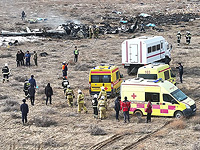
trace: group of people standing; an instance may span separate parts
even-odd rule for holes
[[[22,50],[21,50],[17,52],[16,57],[17,67],[22,66],[24,66],[24,58],[26,63],[25,65],[30,67],[31,63],[30,62],[31,55],[28,50],[25,54],[24,54]],[[36,66],[38,65],[37,62],[37,57],[38,59],[36,51],[34,51],[33,58],[34,62]]]
[[[187,31],[185,36],[186,40],[186,44],[189,45],[191,40],[191,33],[188,31]],[[180,44],[181,38],[182,36],[180,32],[180,30],[177,34],[177,39],[178,47]]]

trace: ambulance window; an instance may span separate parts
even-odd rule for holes
[[[170,102],[171,103],[173,99],[170,95],[166,94],[163,94],[163,101],[166,102]]]
[[[119,71],[117,71],[116,74],[116,80],[119,79]]]
[[[102,81],[104,83],[110,83],[111,81],[111,76],[109,75],[103,75],[102,78],[103,76]]]
[[[165,80],[168,80],[170,77],[169,70],[168,70],[164,72]]]
[[[160,44],[157,45],[157,50],[160,50]]]
[[[94,83],[99,83],[100,81],[99,75],[91,75],[91,82]]]
[[[159,93],[155,93],[145,92],[145,101],[147,101],[151,100],[153,102],[159,102],[160,101],[159,96],[160,94]]]
[[[152,79],[156,80],[157,78],[157,74],[138,74],[138,77],[141,78],[148,79]]]
[[[156,46],[153,46],[152,49],[153,52],[156,51]]]
[[[148,47],[148,53],[151,53],[151,47]]]

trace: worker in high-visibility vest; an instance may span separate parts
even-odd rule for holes
[[[74,55],[74,62],[77,62],[78,60],[79,50],[78,52],[77,46],[75,46]]]
[[[85,104],[84,99],[84,94],[82,94],[82,92],[79,88],[78,93],[77,99],[78,107],[78,113],[81,113],[82,107],[83,109],[86,113],[88,112],[86,107],[85,106],[84,102]]]
[[[101,120],[107,117],[106,116],[107,103],[104,98],[106,97],[102,96],[98,102],[98,107],[100,114],[99,112],[99,117]]]
[[[107,100],[107,91],[106,93],[105,89],[103,85],[101,88],[101,91],[98,97],[98,101],[101,97],[102,96],[106,97],[104,99],[106,102]]]
[[[66,98],[68,102],[68,105],[71,107],[73,107],[73,103],[74,93],[72,89],[70,88],[70,84],[69,86],[68,84],[67,89],[65,93],[66,93]]]
[[[66,61],[65,60],[62,64],[62,68],[63,78],[64,76],[67,80],[67,73],[68,69]]]

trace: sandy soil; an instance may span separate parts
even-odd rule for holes
[[[145,124],[145,117],[139,120],[132,115],[130,124],[124,124],[122,115],[121,113],[120,122],[115,122],[115,113],[113,109],[113,103],[111,103],[107,119],[102,121],[93,118],[93,111],[91,105],[91,98],[88,92],[89,87],[88,83],[89,71],[92,67],[99,65],[101,63],[110,64],[114,64],[118,66],[125,79],[132,78],[126,74],[126,71],[121,64],[121,43],[125,40],[131,38],[134,34],[123,34],[121,35],[105,35],[96,40],[94,39],[71,40],[53,39],[48,38],[34,42],[26,42],[18,46],[4,47],[0,47],[0,55],[8,56],[0,59],[1,66],[3,67],[4,63],[8,63],[11,70],[11,75],[9,83],[0,84],[0,141],[0,149],[4,150],[35,149],[39,150],[48,149],[62,150],[71,149],[92,149],[94,145],[115,135],[124,135],[118,139],[111,142],[98,149],[122,149],[131,144],[146,135],[149,137],[135,145],[133,149],[140,149],[164,150],[177,149],[182,150],[195,149],[200,149],[199,138],[200,114],[198,109],[196,116],[182,121],[173,118],[153,117],[151,124]],[[72,1],[44,0],[32,1],[28,0],[24,1],[20,0],[1,0],[0,3],[0,29],[4,30],[17,31],[23,29],[27,26],[31,28],[48,27],[52,28],[63,23],[68,20],[74,20],[89,24],[101,22],[100,18],[113,10],[117,10],[122,12],[126,15],[136,15],[142,12],[151,13],[156,11],[168,14],[177,13],[198,12],[199,8],[199,2],[191,1],[170,0],[164,1],[159,0],[155,1],[139,1],[133,0],[129,1],[85,0]],[[164,32],[157,32],[153,30],[149,30],[145,33],[134,33],[136,37],[143,35],[160,35],[165,37],[173,46],[171,66],[176,72],[175,68],[178,62],[182,62],[184,69],[183,84],[179,84],[179,79],[177,86],[182,90],[197,103],[197,109],[200,105],[199,100],[199,77],[200,71],[199,67],[200,49],[199,47],[200,43],[200,20],[196,20],[192,22],[181,22],[181,25],[173,25],[163,26]],[[68,77],[75,94],[80,87],[86,96],[86,102],[89,114],[77,114],[77,108],[69,108],[65,99],[61,85],[62,80],[61,65],[63,61],[73,62],[73,51],[76,44],[80,51],[80,56],[77,64],[70,63]],[[37,89],[35,106],[31,106],[29,101],[30,112],[28,116],[29,123],[25,126],[22,126],[19,109],[19,105],[24,96],[23,89],[23,82],[26,76],[29,78],[31,74],[34,74],[39,88]],[[16,67],[15,56],[18,50],[33,52],[35,50],[38,54],[42,52],[48,52],[48,57],[38,57],[38,68],[32,64],[31,68],[23,67]],[[21,21],[20,16],[22,9],[27,13],[27,18],[38,17],[48,18],[47,23],[29,24]],[[54,90],[53,105],[45,106],[44,88],[49,81]],[[181,39],[181,46],[177,46],[176,41],[176,32],[181,31],[184,35],[187,30],[191,31],[192,37],[191,45],[185,45],[185,38]],[[38,127],[35,118],[43,118],[47,117],[58,123],[49,127]],[[91,127],[102,129],[107,134],[103,135],[91,135]],[[162,128],[167,121],[173,121],[168,125]],[[78,71],[81,67],[85,71]],[[9,102],[17,102],[12,105]],[[155,130],[159,131],[151,135]]]

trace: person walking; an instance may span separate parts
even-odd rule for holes
[[[101,88],[100,94],[99,92],[98,101],[101,97],[102,96],[106,97],[104,99],[106,102],[107,100],[107,91],[106,93],[105,89],[103,85]]]
[[[34,85],[32,86],[36,88],[36,80],[34,79],[34,75],[31,75],[31,79],[30,77],[29,82],[31,85]]]
[[[151,118],[152,110],[152,105],[151,100],[149,100],[147,106],[146,110],[147,114],[147,121],[145,122],[148,122],[146,123],[151,122]]]
[[[26,99],[21,100],[23,101],[23,104],[21,104],[20,109],[20,110],[22,113],[22,120],[23,126],[26,122],[27,124],[27,115],[29,112],[29,108],[27,103],[26,105]]]
[[[50,87],[50,83],[49,82],[45,88],[46,102],[46,106],[48,102],[48,98],[50,100],[50,104],[52,104],[52,97],[51,97],[53,94],[53,90],[51,86]]]
[[[94,34],[92,25],[90,25],[89,28],[89,38],[91,39],[93,37],[93,33]]]
[[[67,90],[65,91],[66,95],[66,98],[68,102],[69,107],[73,107],[73,103],[74,93],[69,84],[67,87]]]
[[[36,51],[34,51],[33,58],[35,65],[36,66],[38,66],[37,61],[37,57],[38,59]]]
[[[30,97],[31,103],[33,105],[34,105],[35,97],[35,89],[32,83],[31,85],[28,89],[28,93]]]
[[[178,47],[180,45],[181,35],[180,30],[177,34],[177,39]]]
[[[25,20],[26,15],[24,10],[23,12],[22,10],[21,17],[22,21]]]
[[[68,69],[66,61],[65,60],[62,64],[62,68],[63,78],[65,77],[67,80],[67,73]]]
[[[186,44],[189,45],[190,43],[191,37],[191,33],[188,31],[187,31],[185,36],[186,38]]]
[[[82,94],[82,92],[79,88],[78,93],[77,99],[78,107],[78,113],[81,113],[82,107],[83,109],[86,113],[88,112],[86,106],[85,108],[84,99],[84,94]]]
[[[146,32],[144,26],[145,26],[143,22],[141,22],[141,25],[140,32],[144,32],[145,33]]]
[[[28,50],[26,54],[25,53],[26,62],[26,66],[29,66],[30,68],[30,59],[31,55]]]
[[[181,63],[178,63],[179,66],[175,68],[178,69],[179,69],[179,74],[181,84],[182,82],[183,71],[183,67]]]
[[[10,73],[7,62],[3,68],[2,67],[3,80],[3,84],[5,81],[5,77],[7,80],[8,83],[9,81],[9,75]]]
[[[67,89],[68,84],[69,86],[69,81],[64,77],[63,76],[62,86],[64,90],[64,95],[66,91]]]
[[[24,66],[24,61],[25,55],[21,49],[20,52],[20,60],[21,66]]]
[[[28,80],[29,79],[25,79],[24,85],[24,89],[23,90],[25,94],[25,99],[28,99],[29,98],[28,89],[30,86],[30,84]]]
[[[124,100],[122,103],[122,107],[124,116],[124,122],[125,124],[127,119],[129,123],[130,121],[129,114],[130,106],[131,102],[128,101],[126,96],[125,95]]]
[[[118,96],[115,101],[115,107],[114,108],[116,112],[116,120],[119,121],[119,114],[120,108],[121,96]]]
[[[102,96],[98,102],[98,105],[97,106],[99,110],[99,117],[101,120],[106,118],[106,115],[107,103],[104,99],[104,96]]]
[[[77,46],[75,46],[74,55],[74,62],[77,62],[78,60],[79,50],[78,52]]]
[[[18,67],[19,67],[21,63],[20,60],[21,62],[21,55],[19,50],[16,55],[17,68]]]
[[[97,94],[95,94],[93,100],[92,99],[92,104],[94,112],[94,118],[98,118],[98,108],[97,110],[98,103],[97,98]]]

